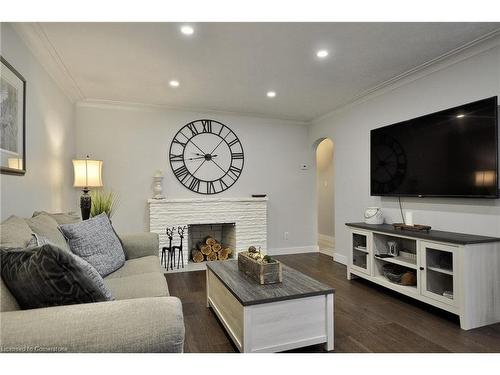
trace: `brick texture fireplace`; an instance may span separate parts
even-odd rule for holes
[[[239,251],[243,251],[252,245],[261,248],[264,254],[267,250],[267,198],[195,198],[193,199],[148,199],[150,223],[150,231],[159,234],[160,242],[159,254],[161,252],[161,248],[168,245],[168,238],[165,232],[167,227],[187,226],[184,236],[183,249],[184,264],[190,259],[191,251],[199,237],[206,236],[209,231],[218,240],[229,246],[233,246],[233,258]],[[180,240],[177,235],[173,241],[173,245],[178,245]]]

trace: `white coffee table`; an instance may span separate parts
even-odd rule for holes
[[[238,270],[237,260],[207,262],[207,307],[211,307],[218,317],[240,352],[278,352],[325,342],[325,349],[329,351],[334,349],[334,289],[291,268],[283,265],[283,282],[278,284],[260,285]]]

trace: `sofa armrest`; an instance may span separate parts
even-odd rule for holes
[[[4,352],[182,352],[185,332],[181,301],[175,297],[155,297],[53,307],[0,313],[0,349]]]
[[[154,255],[154,256],[158,256],[159,252],[159,237],[157,233],[143,232],[144,233],[124,234],[117,234],[120,240],[124,249],[127,260],[137,258]]]

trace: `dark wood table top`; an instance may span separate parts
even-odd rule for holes
[[[450,232],[435,230],[431,230],[427,232],[423,231],[416,231],[395,229],[391,224],[368,224],[359,222],[357,223],[346,223],[347,226],[357,228],[397,235],[402,235],[410,237],[454,244],[461,245],[479,244],[484,243],[499,242],[500,238],[470,234]]]
[[[227,260],[225,261],[217,261],[207,262],[207,269],[213,272],[216,276],[242,305],[246,306],[280,301],[334,293],[334,289],[294,269],[282,264],[283,278],[283,282],[274,284],[261,285],[251,278],[238,270],[238,264],[237,260]]]

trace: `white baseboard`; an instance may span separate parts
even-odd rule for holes
[[[316,245],[313,245],[309,246],[290,247],[284,248],[276,248],[268,249],[267,253],[270,255],[284,255],[289,254],[310,253],[315,253],[319,252],[319,247]]]
[[[335,243],[335,238],[332,236],[322,234],[318,234],[318,239],[319,241],[329,245],[329,246],[334,247]]]
[[[347,265],[347,256],[338,253],[334,253],[333,257],[334,261],[335,261],[342,264]]]

